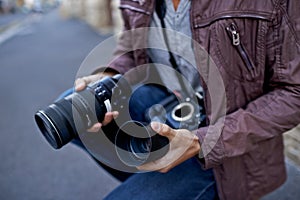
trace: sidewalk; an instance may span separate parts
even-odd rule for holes
[[[0,34],[4,32],[10,28],[21,22],[25,18],[29,15],[28,14],[20,13],[15,13],[13,14],[4,14],[0,15]]]
[[[24,29],[28,25],[37,20],[41,17],[41,15],[32,13],[28,14],[26,14],[19,12],[20,13],[8,14],[0,15],[0,45],[9,39],[16,35]]]
[[[281,187],[269,194],[262,198],[260,199],[263,200],[293,200],[300,199],[300,192],[299,188],[300,182],[300,170],[298,166],[294,163],[287,159],[286,159],[287,179],[287,180]]]

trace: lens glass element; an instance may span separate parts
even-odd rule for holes
[[[144,160],[148,157],[151,150],[151,139],[149,138],[141,138],[131,137],[130,140],[129,147],[131,152],[136,158],[140,160]]]
[[[58,138],[59,137],[58,134],[57,130],[55,126],[47,116],[46,114],[40,111],[35,115],[35,119],[38,126],[40,130],[46,139],[50,144],[50,145],[56,149],[58,148],[58,145],[60,142]]]

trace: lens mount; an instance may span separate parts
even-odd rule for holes
[[[190,120],[192,118],[193,114],[195,111],[194,107],[191,103],[187,102],[183,102],[185,103],[181,103],[175,107],[173,109],[171,113],[172,118],[177,121],[180,122],[184,122]]]

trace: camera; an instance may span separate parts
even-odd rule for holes
[[[94,83],[88,85],[86,89],[82,91],[73,93],[53,103],[46,108],[35,113],[35,122],[46,139],[53,148],[58,149],[62,147],[75,138],[79,138],[79,134],[84,132],[94,124],[99,121],[103,121],[106,112],[114,110],[118,111],[120,115],[117,120],[102,128],[106,136],[115,146],[115,153],[123,163],[129,166],[138,166],[144,163],[158,159],[166,154],[169,148],[169,140],[165,137],[161,136],[153,131],[150,126],[151,121],[158,121],[167,124],[173,128],[185,128],[191,130],[197,129],[203,120],[203,110],[199,103],[191,100],[191,98],[186,98],[182,101],[172,93],[158,86],[150,86],[151,91],[155,91],[151,87],[153,87],[162,94],[158,99],[157,93],[151,94],[157,97],[149,105],[144,105],[143,112],[137,113],[143,117],[130,118],[131,110],[135,110],[136,104],[132,99],[137,99],[136,94],[145,94],[138,89],[148,87],[145,86],[135,89],[120,75],[116,75],[112,77],[106,77]],[[149,95],[144,98],[150,98]]]
[[[123,106],[125,95],[123,94],[131,88],[127,86],[121,89],[119,88],[127,84],[126,83],[119,74],[113,77],[107,77],[87,86],[85,90],[79,92],[75,92],[52,104],[43,110],[39,110],[35,115],[35,120],[37,125],[42,133],[53,148],[58,149],[65,145],[78,136],[78,133],[86,131],[89,128],[95,123],[104,119],[105,113],[112,110],[112,104],[110,100],[114,89],[119,92],[118,94],[120,98],[116,99],[119,102],[114,102],[115,105]],[[116,84],[119,80],[123,80],[123,84]]]

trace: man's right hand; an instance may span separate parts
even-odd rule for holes
[[[83,77],[79,78],[75,81],[75,90],[76,92],[84,90],[87,86],[89,84],[99,80],[106,76],[111,76],[115,75],[115,73],[109,72],[102,72],[96,74]],[[119,113],[116,111],[112,111],[114,112],[107,112],[105,115],[104,119],[101,123],[99,122],[95,124],[90,128],[86,131],[91,132],[98,132],[101,128],[101,127],[106,125],[112,121],[113,119],[117,117]]]

